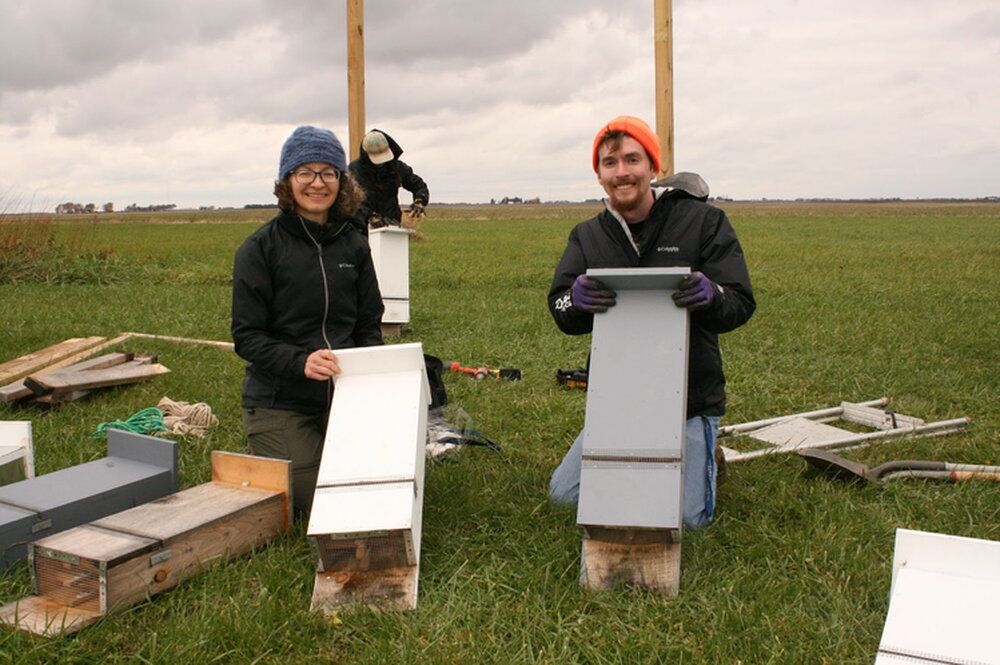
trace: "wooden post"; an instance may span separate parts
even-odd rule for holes
[[[660,178],[672,175],[674,171],[673,95],[672,35],[671,0],[654,0],[654,44],[655,72],[656,130],[660,141],[661,153],[661,165]]]
[[[357,159],[360,155],[360,144],[365,132],[364,30],[364,0],[347,0],[347,25],[348,101],[349,129],[348,141],[350,160]]]

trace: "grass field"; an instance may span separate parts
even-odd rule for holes
[[[426,352],[467,365],[521,368],[522,382],[475,381],[459,374],[445,376],[450,401],[503,449],[467,448],[445,461],[429,461],[426,480],[419,604],[412,612],[345,611],[331,619],[308,611],[315,564],[301,524],[273,545],[196,577],[169,592],[62,640],[0,630],[0,663],[554,663],[857,664],[873,662],[887,607],[894,533],[897,527],[1000,540],[1000,484],[982,481],[948,484],[907,480],[878,485],[848,486],[815,474],[794,456],[779,455],[732,464],[721,486],[716,524],[684,537],[680,596],[669,600],[638,590],[592,594],[578,585],[580,542],[573,511],[551,507],[546,494],[547,478],[582,424],[585,393],[556,386],[554,371],[584,364],[589,339],[560,334],[546,311],[546,289],[571,226],[596,210],[593,204],[527,206],[432,206],[411,249],[411,332],[398,341],[422,343]],[[887,396],[894,410],[933,421],[968,416],[972,427],[962,434],[885,443],[847,454],[866,463],[908,458],[1000,465],[1000,288],[1000,204],[948,203],[725,203],[747,254],[759,309],[748,325],[723,337],[729,396],[728,424]],[[272,213],[258,210],[35,219],[0,224],[0,363],[69,338],[130,331],[228,341],[231,260],[238,243]],[[104,456],[106,443],[89,435],[99,423],[128,417],[162,398],[208,403],[221,421],[204,439],[181,439],[181,485],[186,488],[209,480],[209,451],[245,449],[239,404],[242,364],[234,354],[211,347],[133,339],[126,349],[157,354],[172,373],[49,411],[0,405],[0,419],[31,419],[39,474]],[[0,575],[0,604],[30,594],[30,574],[24,562]]]

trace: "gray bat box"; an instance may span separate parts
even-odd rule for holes
[[[173,493],[177,491],[177,443],[168,440],[117,430],[108,430],[108,456],[100,459],[0,487],[0,535],[1,569],[25,556],[27,543]]]
[[[602,526],[625,528],[680,529],[683,479],[682,465],[686,417],[688,312],[674,304],[671,295],[689,272],[689,268],[630,268],[626,269],[591,269],[587,274],[617,292],[616,305],[594,317],[583,444],[583,460],[577,522],[582,526]]]

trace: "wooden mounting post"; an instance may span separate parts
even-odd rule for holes
[[[364,50],[364,0],[347,0],[347,63],[349,131],[348,140],[350,158],[352,161],[360,157],[360,145],[365,132],[365,73]]]
[[[661,149],[661,167],[659,177],[662,178],[674,174],[674,131],[673,82],[672,33],[672,0],[654,0],[654,46],[655,68],[656,129]]]

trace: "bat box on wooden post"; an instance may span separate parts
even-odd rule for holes
[[[342,372],[337,376],[325,442],[307,532],[315,542],[318,561],[312,609],[326,611],[341,605],[359,603],[405,608],[415,608],[419,565],[424,467],[427,432],[427,410],[431,399],[421,344],[399,344],[336,351]]]
[[[583,444],[583,451],[577,521],[584,535],[581,583],[592,588],[606,588],[628,583],[676,595],[679,582],[679,558],[682,518],[684,433],[686,418],[688,311],[677,307],[670,296],[690,269],[682,268],[590,269],[587,274],[617,292],[616,306],[594,317]]]
[[[391,336],[398,333],[402,325],[410,322],[409,295],[409,240],[414,231],[393,226],[388,226],[369,230],[369,244],[384,307],[382,320],[384,335]]]

